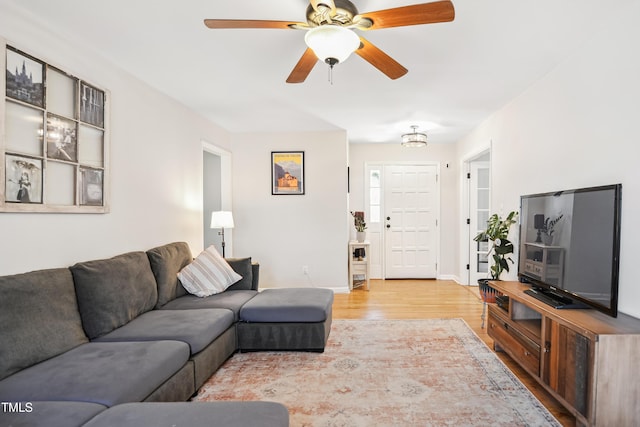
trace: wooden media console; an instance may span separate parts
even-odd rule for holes
[[[530,287],[519,282],[493,281],[489,285],[509,298],[508,305],[489,304],[487,330],[496,351],[504,351],[528,372],[575,416],[577,425],[594,426],[636,426],[640,419],[640,320],[621,313],[615,319],[593,309],[556,309],[524,293]]]

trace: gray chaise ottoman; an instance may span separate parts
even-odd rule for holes
[[[164,403],[136,403],[124,404],[113,407],[99,414],[82,427],[157,427],[161,426],[194,427],[246,427],[251,426],[274,427],[289,427],[289,413],[285,406],[279,403],[271,402],[223,402],[219,401],[206,403],[192,402]]]
[[[237,326],[239,351],[287,350],[298,351],[302,350],[323,352],[327,341],[331,328],[332,314],[333,293],[330,289],[310,288],[285,288],[281,289],[268,289],[263,291],[246,303],[240,310],[240,320]]]

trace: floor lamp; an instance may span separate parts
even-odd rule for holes
[[[210,229],[218,228],[222,230],[218,234],[222,236],[222,253],[223,259],[225,256],[225,237],[224,232],[225,228],[234,228],[234,223],[233,219],[232,212],[228,211],[216,211],[212,212],[211,223]]]

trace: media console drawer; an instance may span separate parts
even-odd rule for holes
[[[543,268],[541,264],[539,263],[534,262],[530,261],[526,261],[525,264],[525,271],[528,272],[541,276],[543,272]]]
[[[528,371],[532,374],[538,376],[540,371],[540,346],[532,341],[519,331],[513,324],[498,316],[490,308],[488,320],[488,334],[498,345],[501,348],[508,353],[524,367]]]

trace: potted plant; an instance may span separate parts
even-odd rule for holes
[[[366,238],[366,233],[365,231],[367,227],[364,218],[364,212],[360,211],[352,212],[351,210],[351,214],[354,218],[354,225],[356,230],[357,238],[357,242],[364,242]]]
[[[508,240],[508,236],[511,226],[516,223],[518,214],[516,211],[511,211],[504,220],[498,214],[493,214],[489,219],[487,223],[487,228],[479,233],[473,240],[477,242],[486,241],[490,242],[490,247],[487,256],[491,256],[493,262],[490,268],[491,279],[482,279],[478,280],[479,288],[484,301],[489,302],[495,299],[495,292],[488,284],[489,280],[500,280],[500,276],[504,270],[509,272],[509,263],[514,263],[510,256],[514,251],[514,247],[512,242]]]
[[[552,220],[551,217],[547,217],[544,221],[543,226],[540,231],[543,233],[544,237],[542,238],[545,245],[553,245],[553,238],[554,228],[557,223],[562,219],[563,215],[564,214],[560,214],[559,216]]]

